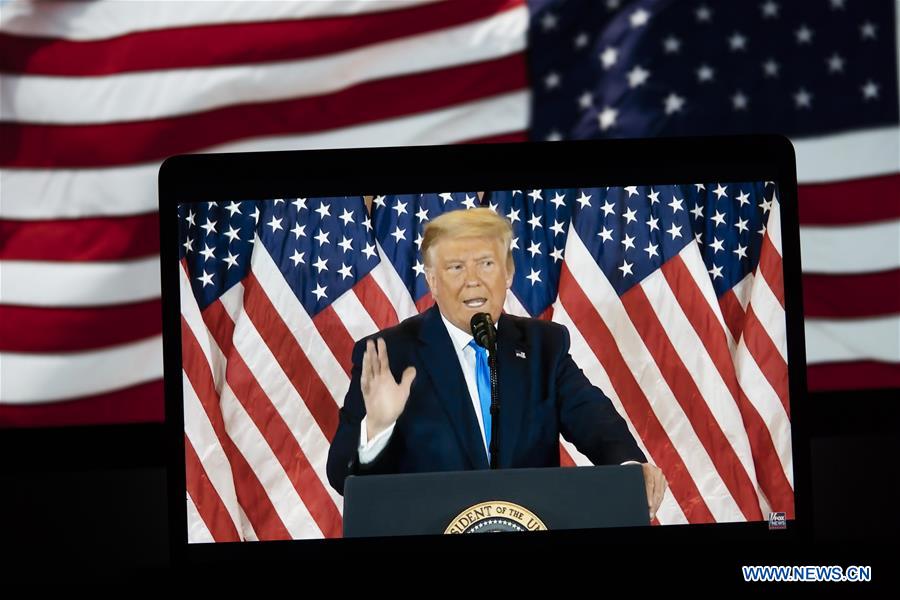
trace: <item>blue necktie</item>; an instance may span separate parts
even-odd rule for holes
[[[490,410],[491,398],[490,373],[487,350],[477,344],[474,339],[467,344],[474,349],[476,357],[476,367],[475,371],[477,387],[481,409],[487,447],[490,449],[491,433],[491,417]],[[488,450],[488,458],[490,461],[490,450]]]

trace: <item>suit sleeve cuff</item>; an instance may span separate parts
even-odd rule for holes
[[[360,436],[358,450],[359,463],[363,465],[373,462],[384,449],[387,445],[397,422],[393,423],[369,441],[367,438],[367,422],[365,416],[360,423]]]

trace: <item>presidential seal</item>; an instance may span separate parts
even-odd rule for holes
[[[454,518],[444,532],[446,534],[511,532],[518,531],[536,531],[548,529],[544,523],[535,515],[527,509],[519,505],[503,501],[488,501],[469,507]]]

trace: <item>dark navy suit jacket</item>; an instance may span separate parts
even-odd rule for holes
[[[351,384],[340,413],[339,425],[328,454],[327,473],[331,485],[342,494],[346,476],[353,474],[377,474],[484,469],[490,468],[473,405],[455,350],[436,305],[423,313],[358,342],[354,348]],[[559,437],[560,433],[596,464],[618,464],[631,460],[647,462],[625,424],[603,392],[591,384],[569,354],[569,335],[567,329],[559,324],[503,314],[498,325],[498,380],[500,399],[499,468],[559,466]],[[415,366],[416,376],[404,411],[398,419],[388,445],[371,464],[359,465],[358,456],[360,423],[366,412],[360,386],[361,365],[367,339],[382,337],[387,345],[391,370],[398,381],[405,367]]]

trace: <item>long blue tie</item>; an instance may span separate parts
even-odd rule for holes
[[[476,368],[475,372],[477,387],[481,409],[486,442],[488,449],[488,459],[490,462],[491,420],[490,408],[491,400],[490,373],[487,350],[477,344],[474,339],[467,344],[474,349],[476,357]]]

